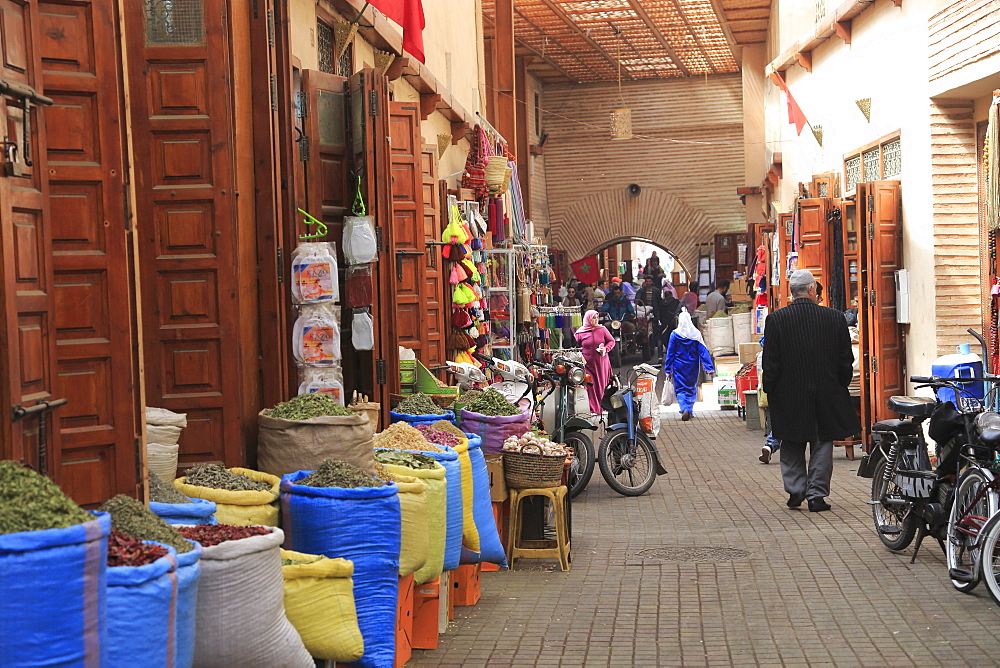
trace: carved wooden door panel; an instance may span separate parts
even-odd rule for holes
[[[789,255],[793,250],[794,216],[790,213],[778,215],[777,233],[779,238],[778,279],[771,287],[772,305],[773,309],[781,308],[789,303],[790,299],[786,274]],[[768,266],[769,280],[774,268]]]
[[[40,446],[40,429],[45,429],[48,452],[59,451],[59,433],[52,429],[52,418],[42,403],[60,398],[56,375],[51,242],[52,233],[48,197],[45,126],[40,122],[46,112],[31,105],[29,113],[25,114],[23,97],[8,93],[0,96],[0,130],[3,140],[3,170],[0,177],[0,324],[0,458],[19,460],[47,473],[53,474],[53,460]],[[42,92],[38,44],[40,22],[37,4],[12,0],[0,0],[0,78],[34,93]],[[15,415],[16,408],[29,409],[36,406],[35,413]]]
[[[236,232],[233,153],[226,5],[223,0],[190,0],[183,2],[126,2],[132,131],[136,137],[135,190],[141,276],[140,306],[142,322],[147,404],[187,413],[188,425],[181,437],[180,464],[218,459],[232,465],[243,463],[240,406],[239,315],[236,299]]]
[[[444,226],[441,222],[441,210],[443,206],[439,185],[437,147],[432,145],[424,145],[421,152],[423,219],[423,230],[427,255],[425,266],[425,279],[426,339],[424,364],[432,367],[444,365],[446,358],[446,338],[448,330],[446,326],[447,300],[444,289],[449,283],[444,271],[445,263],[441,254],[441,247],[433,244],[439,242]]]
[[[136,493],[136,373],[128,225],[125,215],[121,109],[122,86],[117,59],[117,17],[112,3],[83,0],[44,0],[39,3],[41,60],[44,91],[55,103],[44,112],[51,215],[57,360],[56,370],[67,405],[54,414],[62,448],[53,452],[56,478],[79,504],[95,505],[119,492]]]
[[[824,198],[799,200],[799,229],[798,268],[810,270],[816,278],[826,289],[829,285],[829,268],[832,243],[830,239],[831,235],[827,222],[827,213],[829,206],[829,200]]]

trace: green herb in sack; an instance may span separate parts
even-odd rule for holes
[[[418,453],[413,453],[404,451],[386,450],[377,450],[375,454],[376,463],[387,464],[406,467],[417,470],[431,470],[437,467],[436,461],[431,457]]]
[[[100,507],[101,511],[110,513],[112,517],[112,529],[137,540],[149,540],[163,543],[175,548],[178,553],[189,552],[193,547],[191,543],[183,538],[180,533],[151,511],[143,504],[136,500],[124,495],[117,495]]]
[[[395,407],[394,411],[398,413],[410,415],[439,415],[446,412],[436,404],[425,393],[418,393],[404,399]]]
[[[282,566],[296,565],[301,564],[309,564],[314,563],[326,557],[320,556],[316,558],[311,560],[308,560],[282,559]]]
[[[265,491],[271,489],[271,485],[266,482],[254,480],[246,476],[228,471],[223,466],[216,464],[202,464],[194,467],[187,471],[185,483],[192,485],[234,491]]]
[[[458,427],[452,423],[446,420],[440,420],[433,423],[431,426],[436,429],[460,438],[467,438],[467,435]]]
[[[350,416],[355,414],[325,393],[312,393],[297,396],[286,402],[278,404],[264,413],[269,417],[290,420],[304,420],[316,417],[327,416]]]
[[[148,477],[150,501],[154,502],[171,504],[188,503],[193,503],[192,499],[189,498],[183,494],[175,487],[171,483],[165,482],[154,472],[150,471]]]
[[[465,410],[488,416],[512,416],[521,413],[519,409],[511,403],[501,394],[494,389],[490,388],[465,406]]]
[[[363,470],[342,460],[326,459],[319,468],[304,478],[300,479],[296,484],[315,487],[333,487],[346,488],[369,487],[382,487],[385,483]]]
[[[0,461],[0,534],[68,527],[95,519],[93,515],[86,512],[69,499],[53,481],[13,461]]]

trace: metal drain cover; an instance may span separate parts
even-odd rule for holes
[[[746,550],[727,547],[665,547],[645,549],[638,551],[629,555],[631,561],[641,560],[646,561],[709,563],[735,561],[750,558],[750,552]]]

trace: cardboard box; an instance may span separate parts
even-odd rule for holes
[[[456,570],[451,572],[451,587],[450,594],[454,599],[454,606],[475,606],[481,598],[481,564],[462,564]]]
[[[412,657],[413,614],[414,606],[414,580],[412,574],[399,580],[396,628],[396,635],[395,668],[400,668]]]
[[[490,485],[491,502],[504,502],[508,497],[508,490],[505,481],[502,457],[500,454],[489,454],[485,456]]]
[[[752,342],[748,343],[742,343],[738,344],[738,350],[739,360],[741,364],[745,364],[755,362],[757,354],[760,352],[761,348],[758,342]]]

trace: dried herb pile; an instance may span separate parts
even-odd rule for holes
[[[376,465],[380,464],[388,464],[400,466],[418,470],[432,470],[437,467],[437,463],[433,458],[423,454],[403,451],[385,450],[380,450],[375,452]]]
[[[374,465],[376,473],[376,477],[381,480],[388,482],[398,483],[403,481],[399,477],[389,471],[379,462],[375,460]]]
[[[83,510],[67,497],[53,481],[13,461],[0,461],[0,534],[68,527],[95,519],[92,515]]]
[[[477,398],[482,394],[482,390],[468,390],[460,395],[460,396],[455,403],[466,405],[473,401]]]
[[[421,432],[405,422],[395,422],[374,437],[373,442],[375,449],[411,450],[443,452],[442,449],[429,443]]]
[[[521,411],[496,390],[490,388],[483,392],[477,397],[465,406],[465,410],[488,416],[511,416],[519,414]]]
[[[193,503],[193,500],[184,495],[171,483],[165,482],[153,471],[149,471],[148,480],[149,486],[150,500],[153,502],[173,504],[184,503]]]
[[[467,438],[467,435],[458,427],[452,423],[446,420],[440,420],[433,423],[431,426],[436,429],[453,435],[459,438]]]
[[[214,464],[204,464],[193,467],[187,471],[185,482],[191,485],[234,491],[266,491],[271,489],[271,485],[263,481],[258,481],[243,475],[226,470],[222,465]]]
[[[305,420],[311,418],[325,416],[352,416],[354,412],[345,407],[328,395],[323,393],[310,393],[296,396],[288,401],[279,404],[264,412],[269,417],[291,420]]]
[[[147,565],[168,554],[167,549],[161,546],[148,544],[114,530],[109,535],[108,542],[107,565],[111,567],[127,566],[132,567]]]
[[[184,526],[177,528],[181,535],[188,539],[199,543],[204,547],[209,547],[225,542],[256,536],[269,534],[270,530],[266,527],[260,526],[239,526],[223,524],[210,525]]]
[[[440,445],[455,447],[459,442],[459,438],[449,433],[436,428],[431,425],[420,424],[414,426],[424,437],[428,442]]]
[[[384,486],[384,482],[376,478],[367,472],[345,461],[327,458],[313,473],[299,480],[296,484],[315,487],[337,487],[341,488],[378,487]]]
[[[178,553],[184,553],[193,549],[191,543],[184,539],[178,531],[152,512],[142,503],[125,495],[117,495],[102,505],[99,510],[112,514],[112,529],[136,540],[151,540],[163,543],[175,548]]]
[[[439,415],[446,412],[436,404],[425,393],[416,393],[402,400],[394,409],[395,412],[410,415]]]

